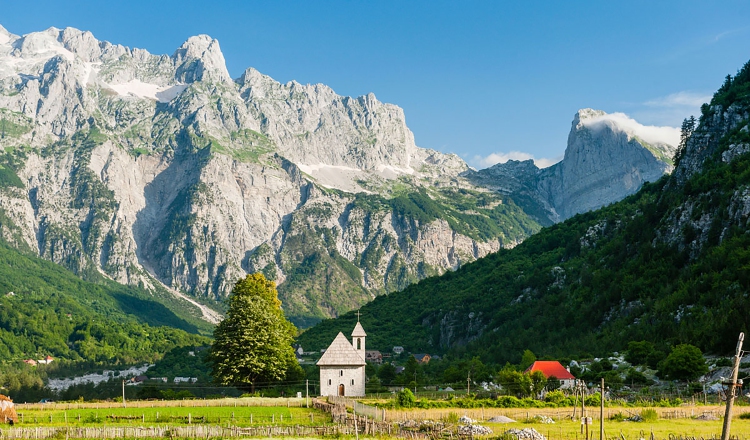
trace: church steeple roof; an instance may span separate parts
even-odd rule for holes
[[[360,322],[358,321],[351,335],[353,337],[365,337],[367,336]]]

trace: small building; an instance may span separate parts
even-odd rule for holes
[[[404,348],[401,346],[394,346],[393,349],[393,353],[397,354],[401,354],[404,352]]]
[[[32,366],[36,366],[37,365],[37,361],[33,359],[27,359],[22,361],[27,364]]]
[[[417,362],[421,364],[428,364],[432,357],[428,354],[419,353],[421,354],[415,354],[413,355]]]
[[[395,372],[397,375],[403,373],[405,371],[405,367],[403,366],[396,366],[395,368]]]
[[[365,360],[372,363],[377,364],[382,364],[383,360],[383,355],[377,350],[369,350],[365,352]]]
[[[543,373],[546,378],[554,377],[561,382],[561,389],[571,389],[574,387],[576,378],[561,364],[557,361],[535,361],[530,367],[525,370],[525,372],[530,373],[534,371],[539,371]]]
[[[49,364],[53,362],[54,360],[54,358],[48,355],[44,359],[38,360],[37,361],[38,364]]]
[[[365,343],[366,333],[358,321],[351,335],[352,339],[351,344],[343,333],[339,333],[317,363],[320,368],[320,394],[324,396],[364,396],[366,377],[365,373],[366,357]]]

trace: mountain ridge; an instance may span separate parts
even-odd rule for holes
[[[93,272],[125,284],[156,288],[161,285],[221,308],[218,303],[244,273],[260,271],[276,281],[288,315],[303,326],[360,306],[379,294],[401,289],[422,278],[451,270],[498,249],[515,246],[540,228],[539,221],[524,211],[514,195],[489,190],[460,175],[469,169],[459,157],[417,147],[401,108],[378,101],[373,93],[356,98],[339,96],[326,85],[282,84],[250,67],[235,81],[230,78],[218,42],[207,36],[191,37],[169,57],[99,41],[88,31],[52,29],[19,37],[6,31],[0,45],[0,119],[2,123],[3,165],[8,182],[1,190],[0,205],[6,212],[5,240],[37,250],[40,255],[84,276]]]
[[[748,309],[750,225],[750,130],[750,61],[734,77],[730,77],[703,108],[696,128],[685,122],[684,141],[678,148],[675,172],[643,187],[640,191],[604,208],[578,215],[540,231],[513,249],[499,251],[441,276],[429,278],[402,291],[384,296],[361,308],[361,322],[368,330],[368,347],[386,349],[398,344],[413,352],[447,353],[457,356],[480,356],[483,361],[499,364],[518,361],[523,351],[528,349],[540,356],[560,357],[602,355],[626,349],[629,341],[649,340],[663,350],[681,343],[691,343],[710,353],[728,353],[734,348],[737,332],[750,330],[750,319],[742,312]],[[356,316],[350,312],[337,319],[324,321],[301,335],[298,341],[308,350],[314,350],[328,342],[333,333],[352,326]]]

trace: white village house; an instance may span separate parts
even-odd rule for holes
[[[320,368],[320,395],[325,396],[365,396],[365,356],[365,341],[366,333],[358,321],[352,333],[352,343],[349,342],[343,333],[339,333],[317,363]]]

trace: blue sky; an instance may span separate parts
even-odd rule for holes
[[[0,24],[16,35],[67,25],[92,32],[98,39],[170,55],[188,36],[206,33],[219,40],[230,72],[235,78],[250,66],[278,80],[329,84],[338,94],[356,96],[372,92],[381,100],[402,106],[419,146],[458,154],[474,166],[485,166],[507,157],[559,158],[564,151],[572,117],[579,108],[591,107],[611,112],[622,112],[643,124],[678,126],[684,117],[698,113],[699,104],[709,98],[727,74],[733,74],[750,59],[750,2],[746,1],[547,1],[225,1],[199,2],[162,0],[117,2],[83,1],[36,1],[32,3],[0,0]]]

